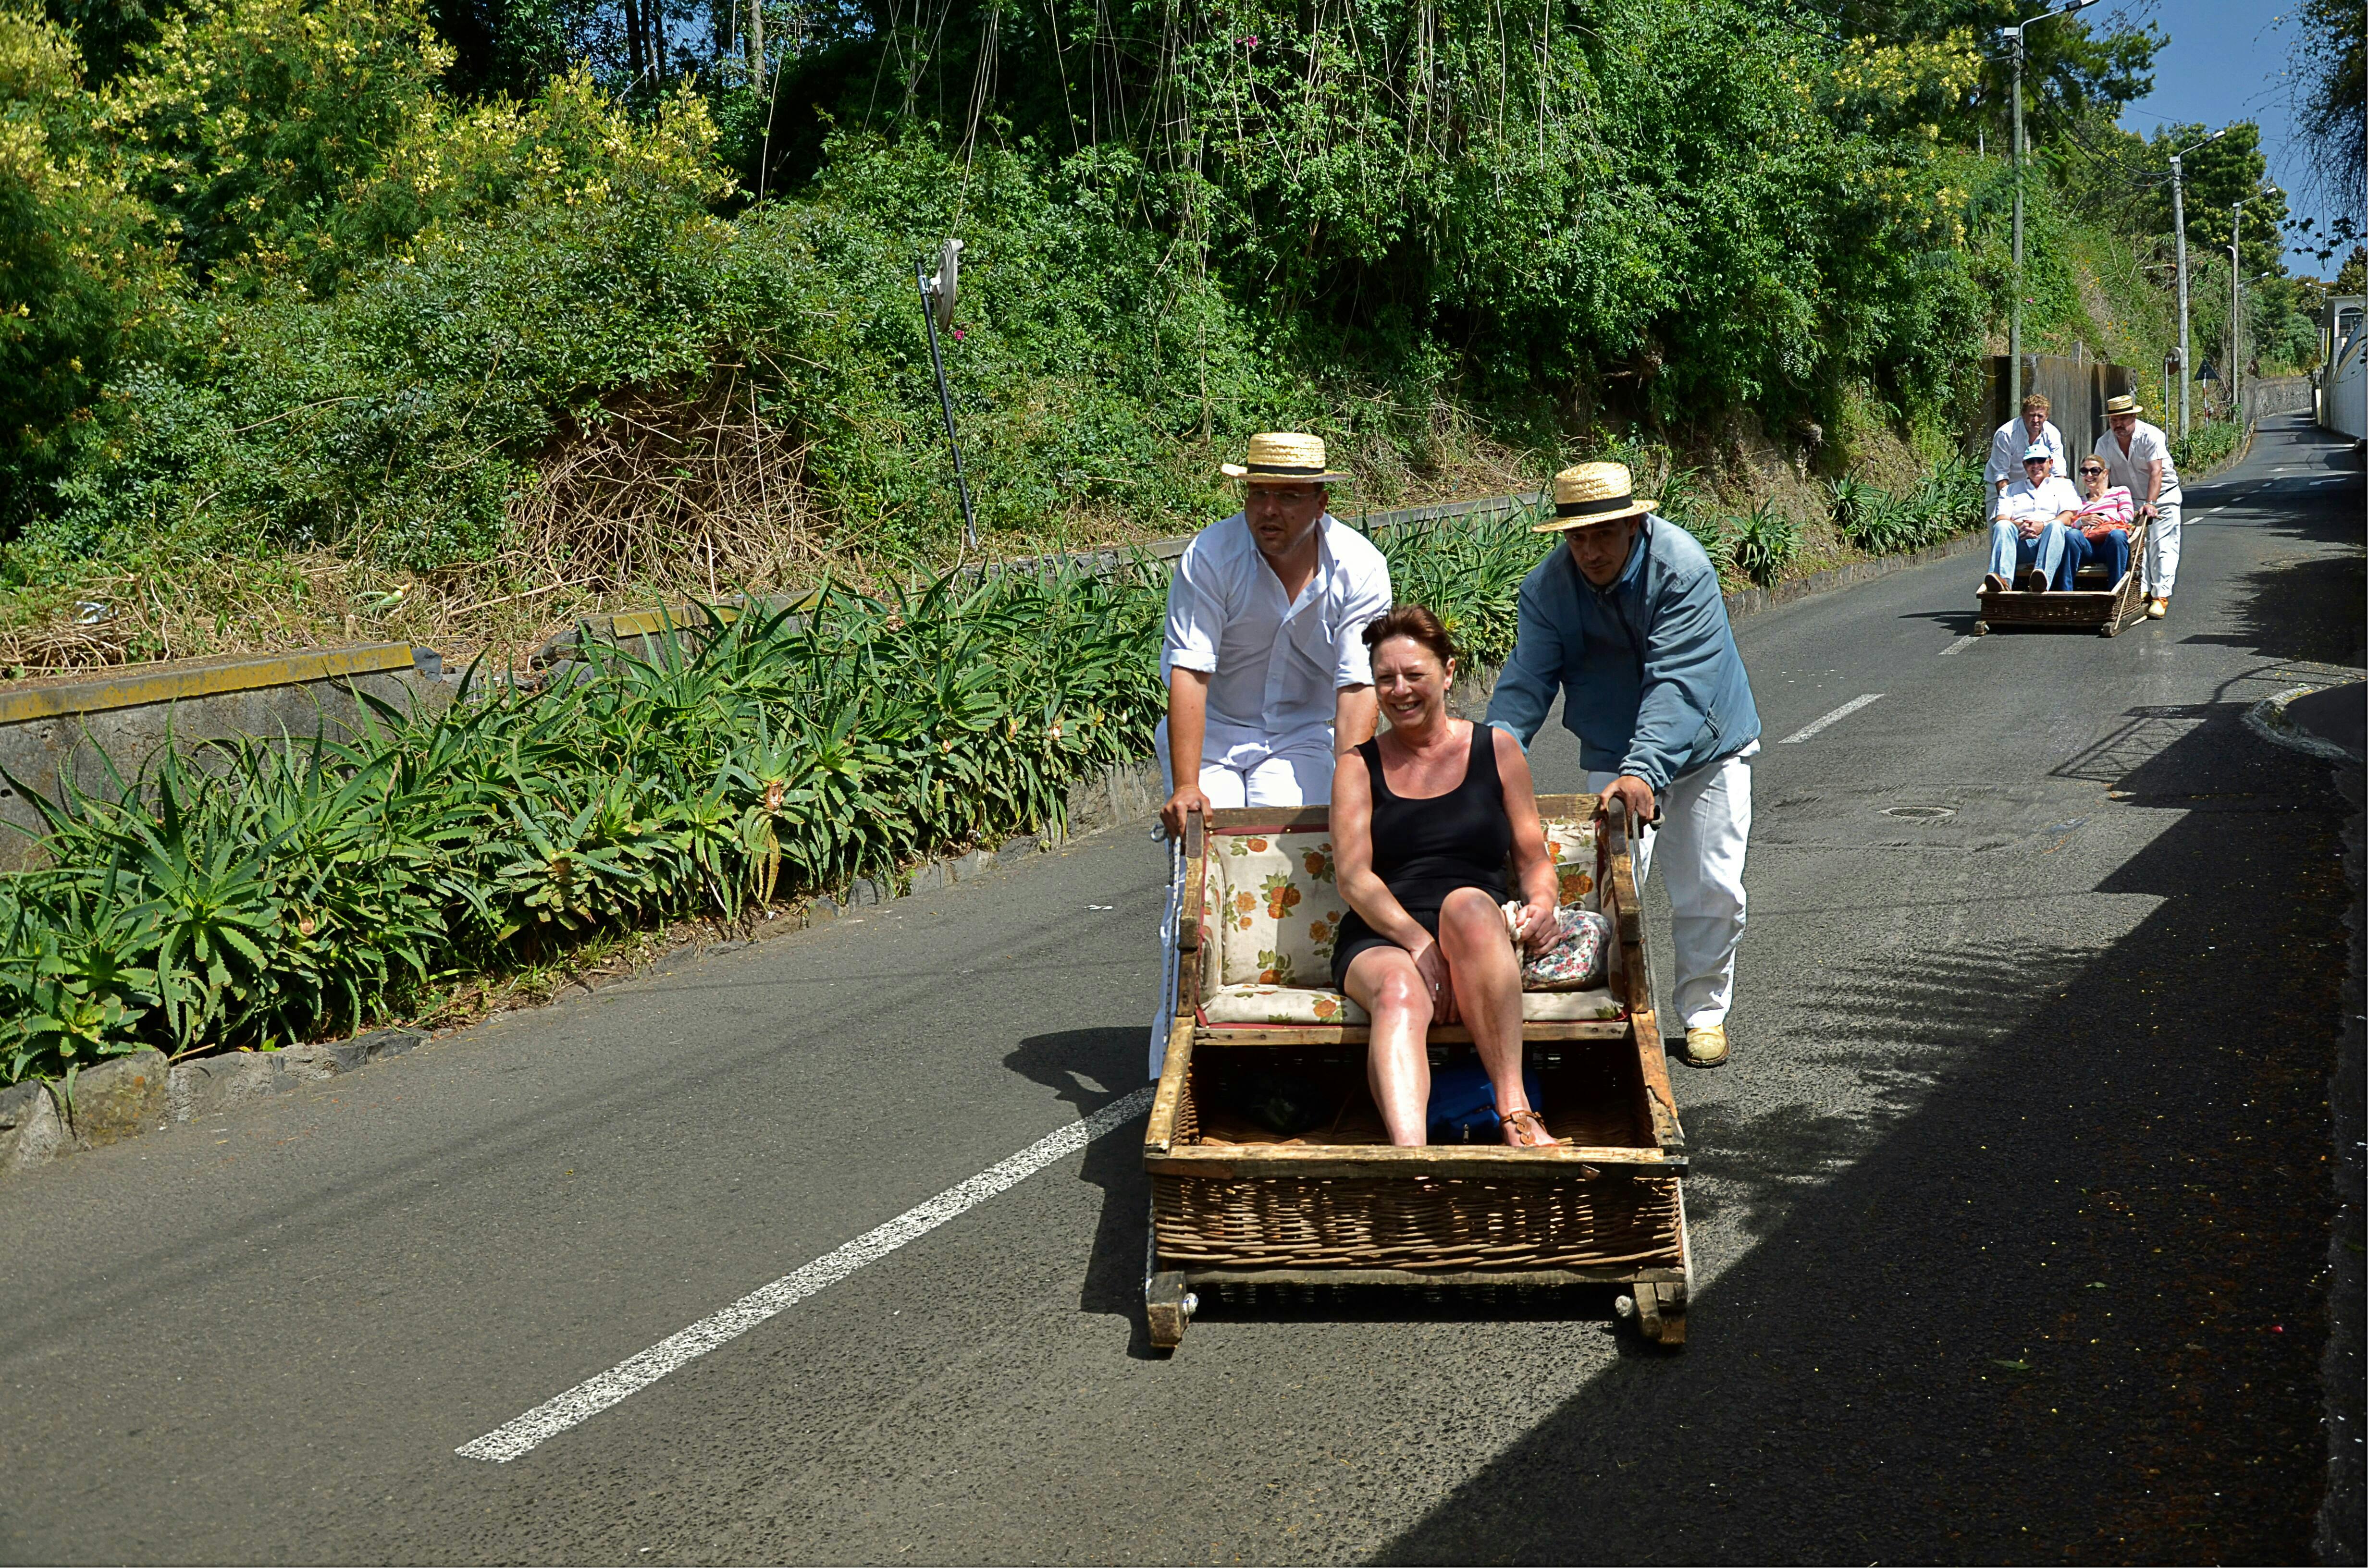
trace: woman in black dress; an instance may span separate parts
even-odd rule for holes
[[[1334,983],[1372,1014],[1369,1081],[1394,1144],[1424,1143],[1430,1080],[1426,1035],[1431,1022],[1467,1024],[1492,1083],[1507,1143],[1521,1148],[1554,1142],[1528,1102],[1521,1075],[1520,942],[1534,949],[1552,938],[1557,889],[1524,752],[1510,734],[1445,715],[1454,665],[1452,645],[1438,619],[1420,606],[1398,606],[1365,628],[1377,697],[1391,728],[1340,759],[1332,789],[1331,823],[1338,888],[1353,912],[1341,922],[1334,955]],[[1509,931],[1505,910],[1508,856],[1523,896],[1517,926]]]

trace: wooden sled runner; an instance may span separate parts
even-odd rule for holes
[[[2108,583],[2103,567],[2086,567],[2076,574],[2074,590],[2032,593],[2017,590],[1995,593],[1985,586],[1976,593],[1982,614],[1972,628],[1975,635],[1983,635],[1998,626],[2029,626],[2092,631],[2110,638],[2144,615],[2143,551],[2147,523],[2140,519],[2130,533],[2130,567],[2118,583]]]
[[[1347,909],[1332,881],[1328,808],[1221,810],[1188,824],[1176,984],[1166,1055],[1143,1151],[1151,1190],[1144,1305],[1153,1346],[1178,1346],[1205,1289],[1387,1284],[1417,1288],[1602,1285],[1626,1288],[1619,1307],[1653,1343],[1682,1346],[1691,1275],[1681,1185],[1688,1164],[1655,1011],[1624,814],[1591,794],[1540,797],[1564,903],[1592,903],[1613,925],[1608,973],[1600,990],[1524,994],[1522,1039],[1555,1148],[1516,1149],[1498,1143],[1392,1147],[1366,1085],[1366,1018],[1329,984],[1329,928]],[[1315,1124],[1298,1136],[1280,1136],[1241,1108],[1281,1074],[1316,1105]],[[1434,1063],[1470,1044],[1467,1028],[1434,1026],[1429,1036]]]

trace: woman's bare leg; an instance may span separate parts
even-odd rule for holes
[[[1523,1082],[1520,968],[1501,907],[1479,889],[1463,888],[1449,896],[1442,907],[1438,941],[1447,960],[1462,1020],[1471,1029],[1479,1058],[1491,1081],[1500,1116],[1530,1108]],[[1526,1135],[1507,1125],[1505,1141],[1518,1147],[1552,1142],[1534,1128]]]
[[[1394,1145],[1418,1146],[1426,1142],[1430,1074],[1427,1051],[1427,1033],[1433,1011],[1427,985],[1410,955],[1399,948],[1369,949],[1353,959],[1343,979],[1347,993],[1372,1015],[1368,1065],[1369,1085]]]

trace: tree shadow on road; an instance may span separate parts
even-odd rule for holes
[[[2337,803],[2323,767],[2255,741],[2228,701],[2115,780],[2133,795],[2196,802],[2098,889],[2160,900],[2136,928],[2101,950],[2042,946],[1873,956],[1830,983],[1824,1028],[1783,1046],[1860,1064],[1881,1051],[1896,1076],[1873,1110],[1689,1114],[1698,1166],[1741,1212],[1700,1211],[1696,1230],[1732,1222],[1751,1245],[1697,1293],[1683,1356],[1623,1358],[1477,1473],[1381,1553],[1384,1561],[2303,1560],[2325,1468],[2316,1364],[2325,1319],[2327,1085],[2343,956]]]

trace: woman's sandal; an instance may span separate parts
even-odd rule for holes
[[[1521,1124],[1525,1121],[1534,1124],[1536,1131],[1548,1137],[1545,1143],[1524,1142],[1514,1147],[1535,1148],[1558,1146],[1561,1141],[1553,1138],[1539,1114],[1532,1109],[1524,1108],[1500,1114],[1500,1121],[1511,1127],[1524,1137],[1528,1136],[1528,1129]]]

